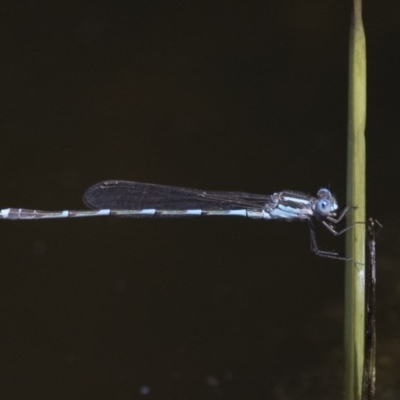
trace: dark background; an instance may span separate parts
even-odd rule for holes
[[[81,196],[88,186],[104,179],[122,179],[217,190],[235,190],[268,194],[288,188],[314,194],[321,187],[330,187],[342,205],[345,200],[348,38],[351,1],[150,1],[55,2],[33,1],[2,1],[0,32],[1,57],[0,124],[1,208],[82,209]],[[0,398],[5,399],[301,399],[340,399],[342,391],[343,291],[344,263],[317,257],[310,252],[306,224],[239,219],[141,220],[97,218],[87,220],[1,221],[0,292]],[[400,398],[400,301],[398,184],[399,180],[400,1],[383,1],[366,1],[364,11],[368,50],[368,172],[368,213],[385,225],[378,239],[378,398]],[[343,240],[320,231],[321,248],[343,250]]]

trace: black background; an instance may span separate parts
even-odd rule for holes
[[[330,187],[342,205],[345,200],[348,37],[351,1],[155,1],[49,2],[47,1],[1,2],[0,125],[1,208],[82,209],[81,196],[88,186],[104,179],[122,179],[217,190],[235,190],[267,194],[289,188],[314,194],[321,187]],[[310,252],[306,224],[235,219],[145,220],[99,219],[1,222],[0,289],[0,398],[5,399],[206,399],[339,399],[342,392],[343,291],[344,263],[318,258]],[[400,325],[399,235],[398,190],[399,177],[400,1],[388,0],[383,2],[365,1],[364,12],[368,51],[367,191],[368,212],[385,225],[378,239],[378,398],[399,399]],[[343,240],[320,231],[321,247],[343,249]]]

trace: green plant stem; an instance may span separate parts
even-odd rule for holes
[[[350,211],[348,217],[348,226],[355,226],[348,231],[346,239],[346,256],[352,260],[346,262],[345,271],[345,336],[344,340],[345,352],[345,368],[344,391],[346,400],[361,400],[364,356],[365,302],[365,224],[355,222],[365,222],[365,167],[366,163],[365,152],[366,96],[366,54],[365,37],[362,19],[362,0],[354,0],[353,16],[350,33],[349,68],[349,95],[348,128],[347,173],[347,204],[354,207]]]

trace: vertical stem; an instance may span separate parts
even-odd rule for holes
[[[376,370],[375,366],[376,362],[376,263],[375,222],[380,227],[382,227],[380,223],[372,218],[370,218],[367,225],[368,261],[366,271],[367,292],[366,297],[366,318],[365,357],[363,377],[363,400],[371,400],[375,399],[376,379]]]
[[[366,121],[366,54],[365,37],[362,19],[362,0],[353,0],[353,17],[350,32],[349,67],[349,94],[348,127],[347,172],[347,204],[354,207],[349,213],[348,223],[349,227],[357,222],[365,222],[365,138],[364,134]],[[365,224],[356,224],[348,233],[346,239],[346,256],[352,260],[346,262],[345,277],[345,368],[344,391],[346,400],[361,400],[364,355],[365,301]]]

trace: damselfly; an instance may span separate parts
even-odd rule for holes
[[[350,207],[346,207],[338,214],[338,204],[335,198],[328,189],[323,188],[319,190],[316,197],[297,192],[289,191],[278,192],[271,195],[262,195],[238,192],[210,191],[127,181],[106,181],[94,185],[85,192],[83,200],[90,210],[47,211],[11,208],[0,210],[0,219],[24,220],[33,219],[62,218],[108,216],[131,217],[174,217],[215,216],[238,216],[256,219],[274,220],[275,219],[308,221],[312,251],[319,256],[344,260],[337,252],[320,250],[317,245],[313,222],[314,219],[319,220],[333,235],[340,235],[348,229],[337,231],[336,226],[345,216]]]

